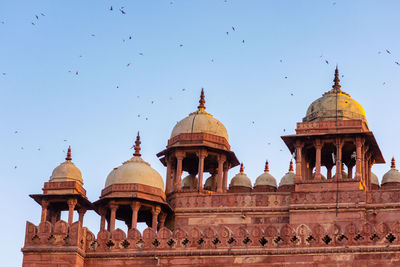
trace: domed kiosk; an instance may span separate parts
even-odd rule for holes
[[[334,83],[331,90],[325,93],[311,104],[307,110],[306,115],[301,123],[297,123],[296,134],[284,136],[282,138],[296,159],[296,170],[294,182],[296,190],[335,190],[336,185],[332,181],[348,181],[338,186],[347,190],[361,188],[367,190],[371,189],[371,168],[373,164],[385,162],[372,132],[369,130],[364,110],[361,105],[347,94],[341,90],[338,67],[335,71]],[[326,184],[323,186],[310,186],[316,182]],[[322,167],[326,168],[326,174],[321,174]],[[335,166],[337,175],[331,175]],[[344,164],[347,168],[348,173],[344,173]]]
[[[280,181],[278,190],[281,192],[290,192],[294,191],[295,183],[295,175],[293,167],[293,161],[291,160],[289,165],[289,169],[287,173],[282,177]]]
[[[170,211],[170,208],[166,201],[163,179],[160,174],[141,158],[140,149],[141,151],[140,143],[141,144],[139,132],[135,142],[135,152],[132,158],[126,161],[120,166],[113,169],[107,177],[104,188],[101,193],[100,199],[94,203],[101,217],[101,223],[100,228],[105,230],[105,222],[107,219],[108,225],[107,230],[112,231],[115,229],[115,220],[117,219],[125,222],[129,229],[135,229],[137,226],[137,222],[144,222],[150,227],[156,230],[164,226],[167,215]]]
[[[90,201],[86,198],[86,191],[83,187],[83,181],[81,172],[72,161],[71,152],[71,146],[68,147],[67,155],[64,162],[62,163],[54,169],[50,177],[49,181],[44,183],[43,194],[38,194],[30,195],[34,200],[42,206],[42,211],[41,222],[49,221],[53,224],[61,220],[61,213],[64,211],[68,211],[68,224],[73,224],[74,211],[77,211],[79,215],[79,222],[83,223],[83,217],[87,210],[91,210],[94,208]]]
[[[174,192],[192,191],[194,190],[212,192],[226,192],[227,188],[227,178],[229,169],[240,164],[235,155],[230,149],[228,134],[224,125],[210,114],[206,112],[204,91],[202,88],[198,109],[177,123],[173,129],[169,140],[166,149],[157,154],[163,164],[167,167],[166,188],[166,194],[168,195]],[[182,188],[182,180],[181,176],[184,171],[197,177],[198,185],[190,187],[186,186],[186,181]],[[206,186],[203,180],[203,176],[204,172],[208,172],[214,177],[215,181],[209,181]]]

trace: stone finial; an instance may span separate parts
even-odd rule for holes
[[[140,144],[141,144],[139,132],[138,131],[137,135],[134,148],[135,149],[135,153],[132,155],[135,156],[140,157],[141,156],[140,151],[141,149]]]
[[[205,110],[206,108],[204,104],[205,104],[205,99],[204,90],[202,87],[199,103],[201,104],[198,106],[198,110]]]
[[[394,169],[396,168],[395,158],[393,157],[392,156],[391,164],[391,168]]]
[[[338,90],[338,94],[339,93],[341,92],[340,87],[341,89],[341,85],[338,83],[340,82],[339,75],[338,67],[336,64],[335,75],[334,79],[333,82],[334,80],[334,85],[331,87],[335,90]]]
[[[264,171],[268,173],[269,171],[269,164],[268,160],[266,160],[265,167]]]
[[[70,161],[72,160],[71,153],[71,146],[68,147],[67,155],[65,159],[65,160]]]
[[[290,163],[289,168],[289,172],[293,172],[294,171],[293,164],[293,160],[291,160]]]
[[[241,163],[240,168],[240,173],[243,173],[244,172],[244,168],[243,163]]]

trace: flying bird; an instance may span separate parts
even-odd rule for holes
[[[91,34],[92,37],[95,37],[95,34]]]
[[[232,26],[232,30],[235,31],[235,27]]]
[[[35,15],[36,19],[39,19],[38,15]]]
[[[113,7],[111,5],[110,7],[110,11],[113,11]]]
[[[35,23],[33,22],[30,23],[33,25],[35,25]]]
[[[329,64],[328,60],[325,60],[326,64]]]
[[[7,74],[3,72],[2,75],[6,75]]]
[[[226,35],[230,34],[228,33],[230,32],[226,32]]]
[[[132,64],[130,63],[129,63],[125,66],[128,67]]]
[[[45,14],[43,13],[39,13],[43,16],[45,16]]]
[[[179,47],[183,47],[183,44],[180,44]]]
[[[124,10],[120,9],[119,9],[121,13],[125,15],[126,13]]]
[[[392,54],[391,53],[387,48],[386,51],[388,54]]]
[[[133,37],[129,36],[129,40],[133,39],[131,38]]]
[[[143,56],[144,54],[143,53],[139,53],[139,55]]]
[[[400,63],[396,61],[395,64],[399,65],[400,67]]]
[[[245,43],[245,40],[242,40],[242,43]]]
[[[77,70],[75,74],[78,75],[79,73]]]

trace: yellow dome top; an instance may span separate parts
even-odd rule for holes
[[[400,183],[400,173],[396,168],[395,164],[395,160],[393,157],[391,163],[391,168],[389,171],[385,173],[382,179],[382,185],[383,185],[390,182],[393,183],[393,182],[398,183]]]
[[[248,177],[244,172],[243,165],[241,163],[240,172],[233,177],[230,183],[229,188],[231,188],[237,186],[252,188],[251,180]]]
[[[105,188],[113,184],[141,184],[161,189],[164,193],[164,183],[162,178],[160,174],[150,166],[150,164],[146,162],[141,158],[140,149],[140,139],[139,133],[136,140],[135,151],[134,155],[130,160],[126,161],[120,166],[112,170],[108,176],[105,183]]]
[[[191,113],[185,118],[178,122],[173,129],[170,139],[183,133],[207,133],[223,137],[228,141],[228,134],[226,129],[224,125],[220,121],[216,119],[210,114],[206,112],[204,104],[205,102],[204,97],[204,93],[203,88],[201,92],[200,104],[197,111]]]
[[[83,185],[83,181],[81,171],[76,167],[74,163],[72,163],[71,153],[71,149],[69,146],[67,156],[65,159],[66,160],[54,169],[51,176],[49,180],[49,182],[58,182],[71,181],[75,181],[79,183],[81,185]]]
[[[307,110],[306,116],[303,118],[303,122],[319,121],[344,120],[362,120],[367,123],[365,112],[363,108],[360,104],[350,97],[350,95],[342,91],[340,84],[338,69],[336,67],[333,89],[323,94],[323,96],[312,103]]]
[[[259,176],[258,177],[255,182],[254,187],[259,186],[271,186],[276,188],[277,186],[276,180],[269,172],[269,165],[267,160],[265,167],[264,173],[263,173]]]

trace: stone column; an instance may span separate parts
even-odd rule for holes
[[[217,187],[217,191],[218,193],[222,193],[223,191],[223,177],[224,171],[223,169],[224,163],[226,160],[226,156],[221,154],[218,160],[218,176]]]
[[[355,177],[357,180],[361,180],[362,166],[361,162],[362,160],[362,153],[363,139],[362,141],[361,137],[356,137],[356,168]]]
[[[315,169],[315,179],[317,180],[321,180],[321,155],[322,145],[323,145],[320,139],[317,139],[315,143],[316,154]]]
[[[109,230],[111,233],[114,229],[115,231],[115,228],[116,212],[118,208],[118,204],[114,203],[110,203],[109,205],[111,213],[110,215]]]
[[[73,221],[74,210],[77,203],[77,199],[68,199],[67,203],[69,208],[68,220],[68,224],[72,225]]]
[[[50,215],[50,219],[52,224],[55,224],[57,221],[57,212],[55,210],[51,210]]]
[[[84,208],[80,208],[78,211],[79,217],[79,221],[81,224],[82,226],[83,224],[83,219],[85,214],[87,210]]]
[[[197,152],[197,155],[199,159],[198,170],[198,189],[200,192],[203,188],[203,178],[204,164],[204,160],[207,155],[207,153],[206,151],[201,149],[201,150]]]
[[[337,138],[336,141],[336,172],[335,179],[336,181],[341,179],[342,177],[342,163],[341,165],[342,151],[343,142],[341,139]]]
[[[178,191],[181,190],[182,184],[181,180],[182,170],[182,162],[184,158],[184,152],[178,151],[174,154],[176,154],[177,162],[177,166],[175,175],[177,176],[175,177],[176,183],[176,188],[174,188],[174,191]]]
[[[141,204],[139,202],[135,201],[131,204],[132,214],[131,229],[133,229],[137,227],[138,212],[140,208]]]
[[[99,212],[101,216],[100,225],[100,230],[105,230],[106,213],[107,212],[106,209],[107,208],[101,208],[100,207]]]
[[[224,164],[224,168],[223,181],[223,192],[226,192],[227,190],[227,184],[228,176],[229,164],[225,163],[227,164]]]
[[[152,227],[156,232],[157,230],[158,216],[161,210],[161,207],[159,206],[157,206],[152,209]]]
[[[166,158],[167,167],[166,180],[166,194],[169,194],[171,191],[172,180],[173,180],[171,176],[172,170],[172,161],[171,161],[169,156],[167,157]]]
[[[327,179],[331,179],[332,177],[332,167],[334,166],[328,165],[330,166],[326,166],[327,170]]]
[[[43,222],[47,220],[47,214],[49,203],[47,200],[42,200],[41,203],[42,209],[41,218],[41,222]]]
[[[167,215],[167,214],[163,212],[160,214],[159,223],[160,227],[159,227],[160,229],[164,227],[165,226],[165,222]]]
[[[296,166],[295,181],[296,183],[300,183],[302,179],[302,170],[301,172],[302,166],[302,149],[304,145],[300,140],[297,140],[296,143]]]

